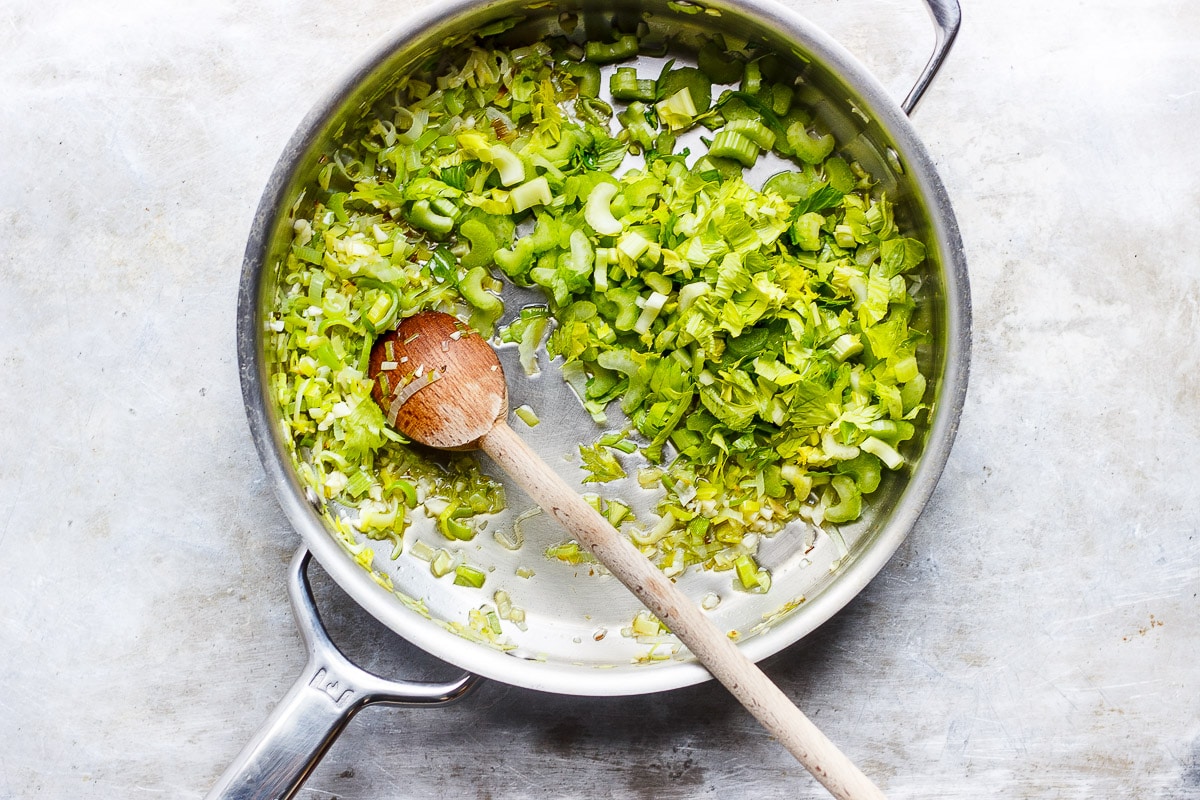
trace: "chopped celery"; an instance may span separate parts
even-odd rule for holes
[[[803,122],[794,122],[787,130],[787,141],[793,151],[800,160],[807,164],[819,164],[830,155],[835,145],[835,139],[831,134],[815,137],[811,136]]]
[[[454,584],[474,588],[481,588],[485,582],[486,576],[484,572],[474,567],[464,564],[455,567],[455,573]]]
[[[449,233],[453,228],[454,220],[450,217],[433,210],[430,200],[422,199],[414,202],[409,215],[409,221],[415,226],[433,233],[442,234]]]
[[[711,81],[701,70],[691,67],[680,67],[671,69],[666,69],[656,82],[656,95],[658,99],[679,96],[686,89],[686,101],[692,110],[688,112],[691,116],[708,111],[711,104]]]
[[[907,383],[919,376],[919,370],[915,356],[910,356],[896,361],[893,368],[897,382],[902,383]]]
[[[651,326],[665,305],[668,298],[664,295],[654,290],[643,306],[642,311],[634,325],[633,330],[638,333],[644,334],[649,332]]]
[[[757,94],[761,87],[762,77],[760,63],[758,60],[750,60],[744,65],[740,87],[741,91],[752,95]]]
[[[637,35],[627,34],[619,37],[614,43],[603,43],[590,41],[585,44],[585,57],[587,61],[595,63],[609,63],[626,59],[637,55],[639,47]]]
[[[549,204],[554,199],[545,176],[539,177],[518,186],[511,191],[510,196],[514,211],[519,213],[535,206]]]
[[[619,67],[610,78],[610,92],[615,99],[628,101],[632,100],[651,101],[656,100],[656,88],[654,80],[638,79],[636,69],[628,67]]]
[[[746,167],[752,167],[755,163],[759,153],[759,149],[755,142],[743,134],[729,128],[725,128],[716,134],[709,149],[709,155],[718,158],[728,158],[737,161]]]
[[[524,164],[518,156],[503,143],[498,143],[491,146],[488,151],[488,158],[484,159],[496,167],[500,181],[505,186],[511,186],[525,180],[526,172]]]
[[[514,414],[530,427],[533,427],[539,424],[540,420],[532,408],[526,404],[514,408]]]
[[[736,81],[741,77],[743,68],[742,62],[724,49],[724,43],[713,40],[707,43],[701,48],[698,54],[698,67],[714,82],[720,84],[730,84]]]
[[[518,350],[521,363],[526,375],[533,375],[538,373],[536,350],[541,343],[549,322],[549,311],[544,307],[527,307],[521,311],[519,319],[504,329],[501,335],[502,342],[518,342]]]
[[[836,503],[826,507],[824,514],[826,520],[835,523],[843,523],[852,521],[860,516],[862,507],[861,492],[856,486],[853,477],[846,475],[836,475],[831,480],[830,486],[836,495]]]
[[[598,234],[611,236],[621,232],[623,225],[612,215],[611,202],[619,190],[618,184],[605,182],[594,187],[586,202],[584,213],[584,217],[587,222]]]
[[[581,62],[570,62],[565,67],[565,72],[574,78],[581,97],[596,99],[599,94],[601,82],[601,76],[599,68],[593,63]]]
[[[651,246],[651,242],[645,238],[642,234],[636,231],[631,231],[621,238],[617,244],[617,250],[631,261],[635,261],[641,257]]]
[[[861,449],[878,457],[891,470],[899,469],[904,463],[904,458],[890,445],[876,437],[868,437],[860,443]]]
[[[849,194],[854,188],[857,183],[857,179],[854,175],[849,165],[844,159],[835,156],[826,160],[824,164],[827,179],[830,187],[844,194]]]
[[[792,236],[795,243],[800,249],[812,252],[819,251],[823,245],[821,234],[822,227],[826,219],[821,215],[814,212],[806,212],[796,217],[792,227]]]
[[[583,469],[589,473],[583,482],[606,482],[625,477],[626,473],[621,465],[607,448],[597,443],[592,445],[579,447]]]
[[[852,356],[862,352],[863,346],[858,336],[848,333],[846,333],[837,338],[830,347],[830,353],[835,360],[840,363],[845,361]]]
[[[640,76],[636,64],[616,67],[609,84],[617,108],[600,99],[602,65],[648,52],[628,33],[612,41],[575,45],[549,40],[510,50],[481,39],[409,75],[322,155],[325,165],[297,211],[292,246],[284,255],[269,336],[278,337],[271,385],[299,472],[318,495],[359,511],[354,523],[365,536],[391,540],[397,558],[406,527],[423,514],[449,541],[469,541],[504,504],[503,490],[466,454],[436,463],[389,427],[376,400],[391,397],[401,383],[384,365],[369,375],[367,358],[376,335],[423,308],[444,308],[488,334],[505,311],[498,269],[511,283],[545,289],[545,306],[528,306],[497,336],[516,345],[525,373],[536,374],[542,344],[593,419],[601,422],[617,403],[629,425],[580,448],[586,482],[621,481],[627,466],[660,497],[646,530],[635,529],[628,504],[597,499],[599,509],[672,577],[691,567],[733,571],[739,589],[766,592],[771,576],[757,561],[757,541],[798,518],[837,526],[858,520],[886,470],[901,469],[927,399],[919,349],[929,338],[915,326],[914,273],[926,260],[924,243],[903,233],[889,202],[862,167],[832,153],[838,145],[811,102],[779,60],[730,48],[719,36],[700,44],[699,69],[668,62],[655,81]],[[452,553],[417,542],[407,550],[438,574],[479,587],[484,574]],[[742,173],[767,150],[789,163],[758,189]],[[714,132],[706,154],[676,148],[676,134],[701,123]],[[573,565],[593,559],[573,542],[547,552]],[[496,540],[517,549],[523,539],[518,525]],[[727,86],[741,84],[713,101],[713,83]],[[527,407],[514,412],[532,426],[538,419]],[[645,156],[627,168],[626,153]]]
[[[759,120],[742,118],[729,120],[722,130],[738,133],[754,142],[758,147],[764,150],[770,150],[774,145],[777,136],[773,131]]]
[[[688,127],[694,120],[697,114],[697,106],[693,101],[689,87],[685,86],[654,105],[661,120],[672,130],[677,130]]]

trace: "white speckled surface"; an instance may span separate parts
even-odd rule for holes
[[[902,550],[856,602],[812,638],[765,663],[768,671],[895,798],[1200,798],[1200,487],[1200,147],[1200,7],[1186,0],[1139,3],[966,0],[958,47],[914,119],[953,197],[969,259],[976,316],[972,383],[957,444],[937,493]],[[420,3],[307,1],[241,3],[9,1],[0,12],[0,320],[0,406],[0,677],[0,798],[200,797],[283,694],[303,661],[283,589],[286,563],[297,543],[266,485],[244,421],[234,353],[235,294],[242,250],[262,185],[296,123],[346,66]],[[729,697],[707,685],[646,698],[573,700],[490,684],[448,710],[371,709],[356,718],[299,795],[304,798],[821,797],[808,778]],[[889,89],[902,96],[932,40],[917,0],[791,0],[865,61]],[[346,646],[382,670],[453,674],[408,651],[326,585],[320,598]]]

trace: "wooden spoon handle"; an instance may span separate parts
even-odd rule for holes
[[[502,419],[478,444],[513,480],[581,542],[688,647],[694,656],[756,717],[832,795],[840,800],[882,800],[886,797],[786,696],[687,596],[546,464]]]

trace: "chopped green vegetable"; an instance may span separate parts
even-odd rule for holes
[[[689,86],[685,86],[654,105],[659,117],[671,130],[677,130],[689,127],[693,122],[698,112],[697,106],[693,99]]]
[[[759,147],[751,139],[735,130],[726,128],[717,133],[709,149],[709,155],[719,158],[729,158],[737,161],[747,167],[754,166],[759,153]]]
[[[626,477],[625,470],[608,449],[599,443],[588,446],[579,446],[583,467],[589,474],[584,478],[584,482],[606,482]]]
[[[589,61],[595,63],[608,63],[623,60],[637,55],[639,47],[637,35],[628,34],[620,36],[614,43],[603,43],[590,41],[585,44],[585,58]]]
[[[592,554],[582,549],[576,541],[569,541],[564,543],[547,548],[545,555],[549,558],[555,559],[573,565],[578,565],[587,562],[594,562],[595,558]]]
[[[546,205],[554,200],[547,180],[544,175],[534,179],[514,188],[510,194],[510,198],[514,211],[519,213],[535,206]]]
[[[618,184],[605,182],[595,185],[587,199],[584,212],[584,218],[596,233],[607,236],[612,236],[622,232],[622,225],[612,214],[611,204],[619,189]]]
[[[628,101],[632,100],[651,101],[656,100],[656,86],[655,81],[647,79],[638,79],[636,69],[630,67],[619,67],[610,78],[610,92],[615,99]]]
[[[514,409],[514,414],[524,422],[528,426],[533,427],[537,425],[540,421],[537,415],[531,407],[527,405],[521,405]]]
[[[686,101],[692,110],[688,112],[693,116],[708,111],[711,104],[711,81],[701,70],[691,67],[679,67],[677,68],[665,68],[662,74],[656,82],[656,95],[657,99],[679,96],[686,90]]]
[[[617,108],[607,105],[598,65],[631,59],[644,49],[635,34],[579,46],[549,40],[510,50],[481,39],[406,77],[323,156],[324,167],[299,204],[267,333],[281,426],[303,481],[321,498],[359,511],[350,521],[367,537],[389,540],[397,557],[412,516],[424,514],[448,541],[469,541],[504,504],[503,490],[468,455],[429,456],[388,426],[370,392],[397,388],[386,367],[371,381],[366,362],[375,337],[423,308],[445,309],[489,335],[505,312],[501,280],[545,290],[545,305],[528,306],[496,336],[516,346],[526,374],[536,374],[542,344],[592,418],[603,424],[617,404],[628,426],[579,448],[586,482],[619,482],[636,459],[638,482],[660,498],[644,529],[624,501],[595,499],[598,509],[671,577],[694,565],[732,573],[743,591],[767,591],[771,574],[756,561],[757,542],[796,519],[840,525],[858,520],[886,470],[901,470],[928,388],[918,350],[928,337],[914,325],[913,273],[925,260],[925,246],[901,231],[889,202],[862,167],[835,153],[838,145],[780,60],[732,48],[718,36],[700,46],[698,68],[668,62],[654,81],[627,65],[615,68],[608,85]],[[413,557],[427,556],[433,573],[478,588],[484,574],[445,550],[412,546]],[[769,154],[788,166],[759,187],[743,173]],[[594,559],[570,541],[546,553],[573,565]],[[704,125],[708,152],[677,147],[676,137]],[[338,527],[342,542],[366,565],[374,556]],[[523,537],[516,527],[496,540],[520,548]],[[713,101],[713,85],[741,84]],[[530,426],[538,422],[531,409],[514,411]],[[482,612],[471,629],[492,629]],[[623,171],[628,153],[645,156]]]
[[[448,540],[472,540],[476,534],[476,529],[461,520],[472,515],[470,508],[462,508],[458,502],[451,502],[437,517],[438,528]]]
[[[486,576],[484,572],[474,567],[464,564],[455,568],[454,584],[475,588],[481,588],[485,582]]]
[[[536,349],[540,345],[550,320],[549,311],[546,307],[534,306],[522,309],[519,319],[502,330],[501,341],[518,343],[518,350],[521,363],[526,375],[532,376],[538,372],[536,357]]]
[[[835,143],[834,137],[829,134],[816,137],[811,136],[803,122],[794,122],[787,130],[787,141],[797,158],[807,164],[818,164],[825,160],[833,150]]]
[[[743,68],[741,61],[725,50],[723,41],[714,40],[705,44],[698,53],[698,66],[714,83],[723,84],[730,84],[738,81],[742,74]]]
[[[598,98],[601,84],[601,76],[599,68],[594,63],[580,62],[568,62],[565,67],[565,72],[574,78],[581,96],[587,98]]]
[[[439,578],[443,577],[456,569],[458,560],[455,555],[443,549],[438,549],[430,560],[430,571],[434,576]]]

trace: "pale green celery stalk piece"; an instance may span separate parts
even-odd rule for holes
[[[607,236],[613,236],[620,233],[623,229],[621,223],[613,216],[610,205],[618,190],[618,186],[614,183],[604,182],[596,186],[588,197],[585,205],[584,214],[585,221],[599,234]]]
[[[896,470],[904,465],[905,460],[901,454],[888,444],[875,437],[868,437],[858,445],[861,449],[878,457],[890,470]]]
[[[549,316],[542,316],[530,321],[524,331],[518,344],[518,351],[522,365],[527,375],[537,374],[536,348],[544,335],[549,322]]]
[[[614,43],[605,43],[590,41],[585,44],[585,57],[587,61],[600,64],[623,60],[637,55],[639,47],[637,36],[632,34],[621,35]]]
[[[615,99],[628,101],[632,100],[653,101],[656,95],[655,81],[647,79],[638,79],[636,69],[629,67],[620,67],[610,78],[610,92]]]
[[[831,486],[837,497],[837,502],[825,508],[825,519],[830,522],[837,523],[844,523],[852,521],[861,516],[862,508],[862,496],[852,477],[848,475],[837,475],[831,479]]]
[[[803,250],[814,252],[818,251],[822,248],[821,229],[825,222],[825,217],[815,212],[807,212],[797,217],[792,226],[792,236],[797,246]]]
[[[697,113],[696,107],[692,99],[690,89],[684,87],[669,97],[659,102],[655,106],[660,118],[673,130],[684,129],[692,124]]]
[[[540,421],[539,417],[529,405],[524,404],[514,409],[514,414],[530,427],[538,425]]]
[[[751,119],[736,119],[727,121],[723,130],[739,133],[752,141],[763,150],[769,150],[774,146],[776,139],[776,134],[760,121]]]
[[[481,317],[489,325],[503,313],[503,303],[501,299],[483,288],[482,282],[490,277],[488,271],[483,267],[475,267],[467,272],[460,284],[460,290],[464,299],[476,309]]]
[[[830,134],[812,138],[803,122],[793,122],[787,130],[787,142],[800,160],[807,164],[818,164],[825,160],[832,152],[835,145],[835,138]]]
[[[760,148],[749,137],[727,127],[718,132],[714,137],[708,155],[715,157],[732,159],[746,167],[751,167],[756,163]]]
[[[434,233],[442,234],[449,233],[454,225],[454,221],[451,217],[438,213],[432,209],[430,200],[425,199],[415,201],[408,216],[409,222],[415,226]]]
[[[847,460],[852,459],[859,454],[859,447],[851,445],[843,445],[837,442],[833,435],[828,432],[822,435],[821,442],[822,449],[828,457],[838,460]]]
[[[608,248],[596,248],[593,266],[593,280],[596,292],[603,294],[608,290],[608,266],[612,251]]]
[[[655,319],[656,319],[667,301],[667,296],[656,291],[652,291],[650,296],[646,301],[643,307],[640,315],[634,326],[634,331],[643,334],[648,332]]]
[[[540,176],[512,189],[510,196],[514,211],[518,213],[538,205],[548,205],[554,200],[545,176]]]
[[[919,373],[918,365],[915,356],[910,356],[896,361],[893,367],[896,379],[898,383],[907,383],[918,377]]]
[[[491,157],[491,163],[496,167],[501,183],[505,186],[512,186],[525,180],[526,174],[525,166],[520,157],[507,146],[500,142],[491,146],[488,152]]]
[[[617,244],[617,249],[628,258],[632,261],[635,261],[643,255],[651,245],[650,241],[636,231],[630,231],[623,236]]]
[[[455,575],[454,584],[475,588],[481,588],[485,581],[486,577],[485,573],[478,569],[465,564],[455,567]]]
[[[844,362],[850,357],[863,351],[863,346],[858,336],[848,333],[842,335],[836,339],[830,348],[831,354],[838,363]]]

